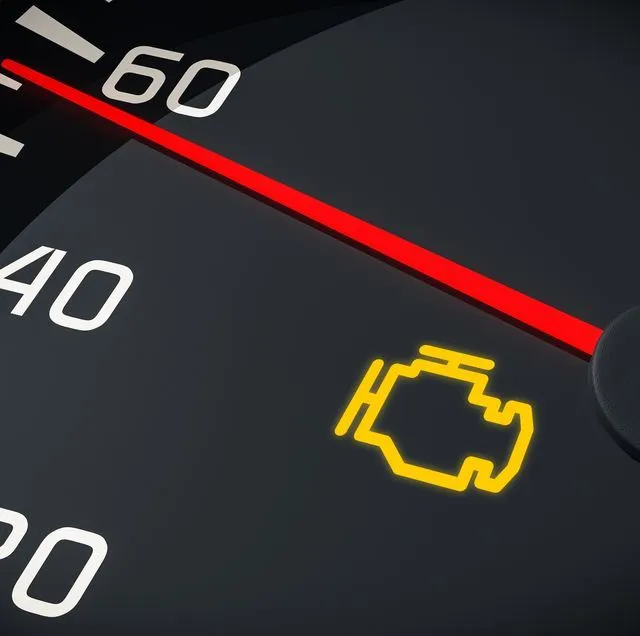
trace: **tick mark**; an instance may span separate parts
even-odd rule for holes
[[[81,57],[93,63],[97,62],[104,54],[103,51],[34,5],[30,8],[17,19],[16,23]]]
[[[20,152],[25,145],[9,137],[0,134],[0,154],[4,154],[12,157],[16,157]]]
[[[17,90],[23,85],[14,79],[0,73],[0,85],[5,86],[13,90]]]

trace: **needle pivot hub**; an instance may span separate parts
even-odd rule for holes
[[[598,341],[589,369],[590,381],[602,423],[615,440],[630,456],[640,461],[640,307],[635,307],[623,313],[610,324]]]

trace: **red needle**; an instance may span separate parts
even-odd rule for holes
[[[6,59],[2,63],[3,68],[28,81],[132,132],[146,140],[219,175],[230,181],[283,207],[348,240],[485,306],[531,329],[590,356],[603,330],[507,286],[484,276],[415,244],[257,172],[69,86],[13,60]]]

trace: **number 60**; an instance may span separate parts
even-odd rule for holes
[[[233,64],[214,60],[202,60],[189,67],[170,94],[167,99],[167,107],[174,112],[192,117],[201,118],[212,115],[219,110],[241,77],[241,70]],[[148,46],[138,46],[128,52],[102,87],[103,94],[107,97],[118,101],[136,104],[144,103],[152,99],[158,92],[166,80],[165,74],[160,70],[133,62],[138,56],[145,55],[175,61],[181,60],[184,54],[179,52]],[[212,69],[225,72],[228,76],[209,105],[202,108],[190,107],[182,104],[180,100],[191,83],[199,72],[204,69]],[[142,93],[133,93],[119,90],[116,86],[127,73],[148,78],[152,81]]]

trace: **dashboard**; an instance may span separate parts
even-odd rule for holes
[[[135,634],[318,635],[634,635],[640,632],[640,515],[634,502],[640,482],[640,421],[637,403],[640,349],[637,264],[640,17],[632,4],[595,2],[403,1],[219,3],[88,0],[84,3],[0,1],[0,409],[0,622],[3,634],[23,636]]]

